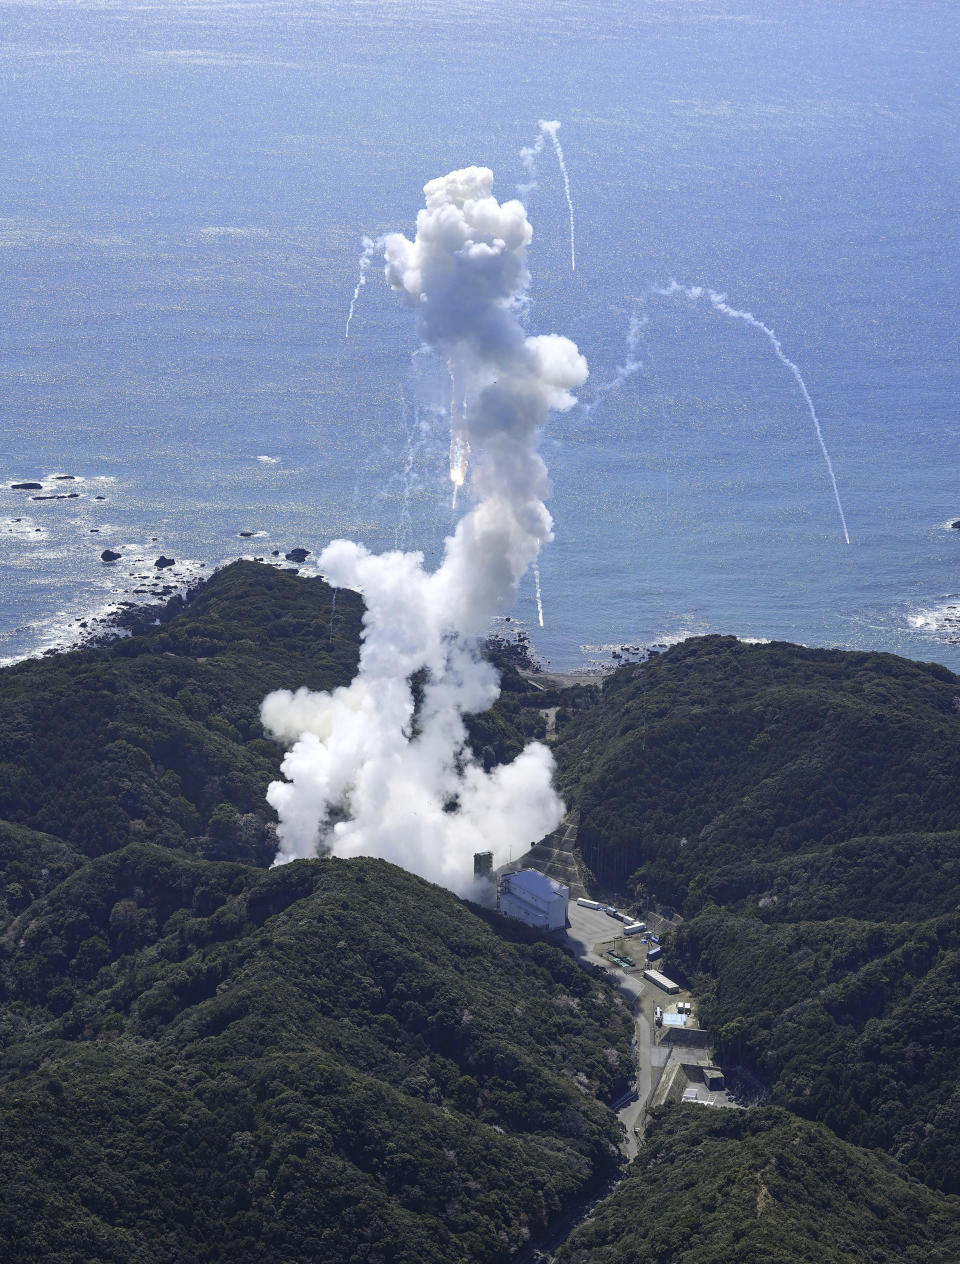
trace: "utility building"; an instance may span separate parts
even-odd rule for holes
[[[567,923],[568,887],[532,869],[526,869],[504,875],[500,881],[498,892],[498,908],[504,914],[538,929],[547,930],[564,929]]]

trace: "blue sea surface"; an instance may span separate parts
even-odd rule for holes
[[[427,179],[472,162],[492,166],[501,199],[526,178],[518,155],[544,119],[558,119],[575,210],[577,269],[571,273],[567,205],[550,145],[537,158],[538,186],[525,199],[535,232],[529,329],[572,336],[592,366],[578,409],[553,419],[542,443],[553,481],[554,538],[540,558],[546,626],[537,626],[532,577],[512,610],[556,669],[607,661],[616,645],[662,643],[703,631],[885,650],[960,666],[960,423],[958,158],[960,12],[944,0],[634,0],[486,0],[475,2],[132,0],[0,2],[0,660],[68,641],[83,621],[155,585],[154,558],[172,555],[181,584],[240,553],[265,557],[346,535],[378,548],[418,548],[434,562],[452,525],[441,368],[419,357],[412,318],[372,267],[344,338],[363,234],[411,230]],[[671,282],[712,287],[774,331],[808,388],[832,459],[852,541],[846,546],[826,467],[800,387],[761,330],[680,295],[656,294]],[[21,479],[43,481],[41,493],[9,489]]]

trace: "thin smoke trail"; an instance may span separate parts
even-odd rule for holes
[[[547,121],[539,120],[539,126],[550,138],[560,169],[563,181],[569,216],[571,266],[571,270],[575,272],[575,218],[569,178],[561,145],[557,135],[557,131],[561,124],[557,121]]]
[[[726,295],[702,286],[684,287],[673,281],[668,288],[658,289],[653,292],[666,296],[681,293],[695,301],[706,295],[715,310],[731,318],[741,320],[762,332],[769,342],[779,361],[788,369],[798,385],[812,420],[816,437],[826,465],[839,515],[846,544],[851,543],[834,469],[822,432],[815,407],[798,366],[784,354],[780,341],[773,330],[748,311],[733,308],[726,301]]]
[[[626,342],[626,356],[624,362],[616,367],[612,377],[595,388],[592,401],[582,407],[583,414],[588,417],[610,393],[617,391],[644,368],[644,362],[638,355],[642,340],[642,331],[648,323],[649,317],[635,313],[630,314]]]
[[[534,561],[532,566],[535,583],[536,602],[538,611],[539,625],[542,629],[544,626],[544,621],[542,597],[540,571],[538,561]]]
[[[538,120],[539,133],[533,145],[520,149],[520,159],[527,177],[526,181],[517,185],[518,196],[524,197],[537,187],[535,158],[542,153],[546,139],[550,139],[560,169],[568,209],[570,240],[571,270],[575,272],[575,218],[569,177],[562,148],[557,135],[561,123],[557,120]]]
[[[335,586],[332,591],[331,610],[329,628],[329,641],[332,642],[333,638],[334,617],[336,606],[336,601],[338,589]]]
[[[354,314],[355,309],[361,290],[366,284],[366,275],[376,251],[381,244],[380,239],[374,239],[364,234],[362,238],[362,251],[359,262],[359,277],[350,304],[345,327],[345,339],[350,338],[350,327]]]

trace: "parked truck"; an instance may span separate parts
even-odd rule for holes
[[[599,902],[581,897],[576,900],[577,905],[586,908],[594,910],[599,910],[601,906],[600,906]]]

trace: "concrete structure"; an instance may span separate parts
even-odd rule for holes
[[[735,1107],[736,1103],[720,1084],[718,1089],[710,1076],[719,1074],[716,1068],[700,1063],[682,1062],[671,1057],[652,1098],[651,1106],[659,1106],[669,1102],[680,1102],[696,1104],[708,1107]]]
[[[527,869],[514,873],[506,874],[501,878],[498,890],[498,907],[501,912],[537,929],[548,930],[562,929],[566,927],[569,890],[567,886],[534,870]]]
[[[579,813],[575,809],[554,832],[539,842],[527,852],[500,869],[498,876],[508,872],[517,872],[523,869],[533,869],[566,885],[574,899],[579,896],[589,897],[577,852],[577,840]]]
[[[662,1034],[662,1043],[677,1046],[706,1049],[712,1046],[712,1033],[708,1030],[687,1025],[682,1027],[676,1026],[664,1027]]]
[[[486,851],[474,853],[474,874],[475,878],[486,877],[492,875],[493,865],[493,851]]]

